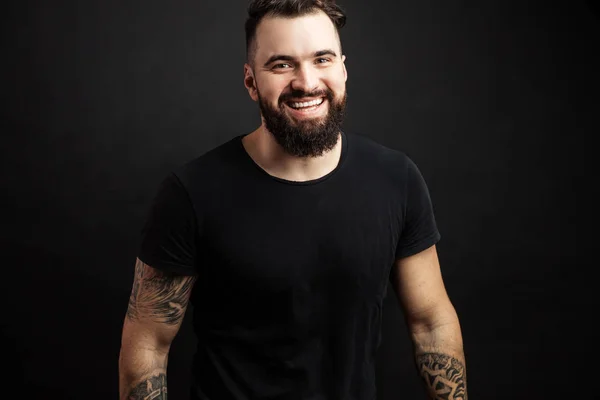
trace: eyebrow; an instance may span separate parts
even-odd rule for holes
[[[282,61],[295,61],[296,59],[295,57],[287,55],[279,54],[277,54],[272,56],[265,62],[264,67],[266,67],[275,61],[281,60]],[[337,57],[337,55],[334,51],[329,49],[324,49],[326,50],[321,50],[314,53],[312,57],[320,57],[326,55],[330,55],[334,57]]]

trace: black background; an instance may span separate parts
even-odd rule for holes
[[[591,134],[598,134],[600,23],[597,2],[459,1],[339,1],[349,16],[341,37],[347,57],[349,105],[345,128],[407,153],[419,166],[429,185],[442,238],[438,248],[447,289],[462,321],[471,399],[501,399],[596,398],[594,375],[583,366],[597,353],[593,328],[595,295],[591,273],[598,263],[584,257],[597,233],[592,219],[596,179],[592,177]],[[52,1],[12,0],[2,6],[2,164],[1,229],[3,317],[1,321],[6,386],[17,388],[17,398],[117,399],[120,334],[133,277],[133,267],[144,217],[160,180],[169,170],[242,133],[251,132],[259,123],[258,109],[243,87],[245,1],[61,0]],[[385,302],[383,341],[378,360],[379,399],[390,400],[424,398],[401,313],[391,291]],[[172,347],[169,366],[169,398],[187,399],[188,370],[195,342],[188,317]]]

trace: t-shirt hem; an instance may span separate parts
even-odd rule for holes
[[[425,250],[434,245],[439,241],[441,237],[440,232],[436,231],[424,239],[414,244],[409,247],[405,248],[399,253],[396,254],[396,260],[414,255],[424,250]]]
[[[138,258],[143,262],[149,266],[158,270],[165,272],[172,273],[180,275],[189,276],[193,276],[197,275],[197,272],[189,267],[184,265],[157,261],[157,262],[151,261],[153,260],[142,255],[139,255]]]

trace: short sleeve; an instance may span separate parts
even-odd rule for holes
[[[149,266],[165,271],[185,275],[196,275],[195,265],[197,226],[197,221],[193,206],[187,192],[175,174],[171,173],[161,182],[148,212],[145,223],[141,231],[141,241],[138,258]]]
[[[440,238],[440,234],[438,230],[434,215],[432,203],[426,183],[421,173],[418,168],[412,160],[408,159],[407,171],[403,221],[403,225],[396,251],[396,259],[407,257],[418,253],[430,247],[438,242]]]

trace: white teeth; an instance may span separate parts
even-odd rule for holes
[[[289,105],[293,108],[302,108],[314,106],[319,105],[325,100],[322,97],[321,99],[317,99],[309,102],[301,102],[289,103]]]

